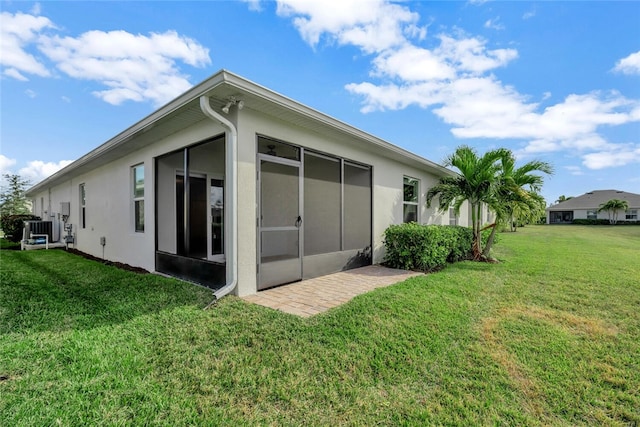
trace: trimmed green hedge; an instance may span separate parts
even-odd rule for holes
[[[471,252],[473,237],[473,233],[470,228],[459,226],[425,225],[414,223],[393,225],[386,229],[384,235],[384,243],[386,250],[385,264],[391,267],[409,270],[434,271],[441,269],[446,266],[447,262],[454,262],[471,258]]]
[[[609,225],[610,221],[606,219],[574,219],[573,218],[572,223],[578,225]]]
[[[574,219],[571,224],[580,225],[640,225],[640,221],[617,220],[616,224],[611,224],[608,219]]]

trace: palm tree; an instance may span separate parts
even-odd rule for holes
[[[470,204],[472,221],[473,239],[472,252],[475,260],[487,259],[483,254],[481,239],[481,210],[484,205],[491,205],[495,200],[495,188],[498,184],[499,174],[501,170],[501,160],[511,154],[510,150],[502,149],[491,150],[480,157],[473,148],[467,146],[460,146],[449,156],[444,161],[444,166],[452,166],[458,169],[459,175],[451,177],[444,177],[439,180],[438,184],[431,188],[426,195],[427,208],[431,206],[432,201],[437,195],[439,200],[439,211],[444,212],[448,211],[449,207],[453,207],[457,215],[462,205],[466,200]]]
[[[489,226],[492,230],[482,254],[484,258],[489,258],[490,250],[494,240],[498,223],[508,223],[511,231],[516,232],[518,220],[529,221],[539,217],[546,207],[545,199],[539,193],[543,183],[543,177],[532,172],[538,171],[548,174],[553,174],[553,167],[548,163],[536,160],[529,162],[518,168],[515,167],[515,158],[509,150],[501,159],[501,168],[494,194],[490,199],[489,206],[496,215],[496,221]]]
[[[598,212],[607,211],[609,216],[609,220],[611,224],[616,224],[618,219],[618,211],[624,211],[628,210],[628,202],[624,200],[612,199],[600,205]],[[613,212],[613,217],[611,216]]]
[[[569,200],[573,198],[572,196],[568,196],[562,195],[554,202],[556,203],[560,203]]]
[[[531,161],[517,168],[515,166],[515,157],[512,154],[502,159],[502,169],[500,179],[500,185],[497,190],[500,201],[505,205],[504,208],[509,216],[510,229],[515,232],[518,220],[527,218],[533,215],[537,216],[546,205],[545,200],[538,194],[544,181],[543,177],[533,172],[541,172],[549,175],[553,174],[553,168],[549,163],[537,160]]]

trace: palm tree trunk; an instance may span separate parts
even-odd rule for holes
[[[482,252],[482,257],[486,259],[489,259],[490,255],[490,250],[492,246],[497,228],[497,224],[495,221],[493,224],[488,227],[492,227],[492,230],[485,246],[485,247]]]
[[[474,260],[478,260],[482,259],[481,233],[480,215],[481,211],[481,205],[482,204],[478,203],[472,206],[472,211],[473,231],[474,235],[473,248],[473,254]]]

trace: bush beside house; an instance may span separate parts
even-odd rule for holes
[[[13,242],[19,242],[22,238],[22,234],[24,226],[24,221],[35,220],[40,220],[41,218],[37,216],[28,214],[23,214],[19,215],[14,215],[2,216],[0,219],[0,227],[4,233],[6,239]]]
[[[424,225],[413,223],[407,223],[398,225],[393,225],[386,229],[384,236],[384,243],[386,251],[385,264],[393,268],[424,271],[424,272],[440,270],[450,263],[473,258],[472,253],[473,232],[470,228],[458,226]],[[483,235],[486,241],[488,233]]]
[[[573,219],[571,224],[577,225],[640,225],[640,221],[618,221],[614,224],[612,224],[610,220],[606,219]]]

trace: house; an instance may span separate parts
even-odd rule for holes
[[[601,219],[608,220],[610,212],[605,211],[597,212],[601,205],[613,199],[623,200],[628,203],[629,209],[624,213],[619,214],[619,221],[638,221],[638,213],[640,210],[640,194],[636,194],[617,190],[596,190],[564,201],[551,206],[546,209],[547,217],[547,224],[571,224],[574,219]]]
[[[34,213],[52,221],[60,239],[64,238],[85,253],[210,286],[218,298],[230,292],[243,296],[269,287],[383,261],[383,231],[391,224],[412,220],[422,223],[469,225],[468,207],[457,216],[425,208],[424,194],[442,176],[454,175],[452,171],[223,69],[26,192],[33,202]]]

